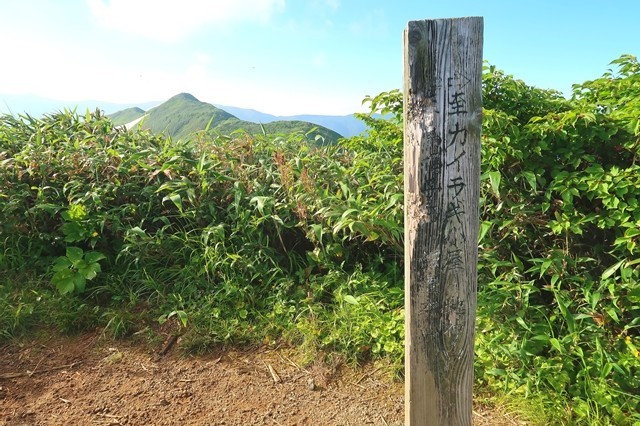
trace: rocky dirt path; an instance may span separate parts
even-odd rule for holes
[[[95,333],[73,337],[54,337],[38,341],[15,342],[0,348],[0,425],[288,425],[366,425],[399,426],[403,424],[403,384],[390,380],[381,369],[374,366],[353,370],[341,365],[331,366],[317,363],[302,367],[296,360],[291,351],[260,348],[229,350],[198,357],[181,355],[174,348],[162,356],[142,344],[129,341],[106,341]],[[513,420],[479,409],[475,414],[474,423],[480,425],[514,425]]]

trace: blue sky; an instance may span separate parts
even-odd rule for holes
[[[206,102],[251,108],[278,115],[309,113],[337,115],[361,110],[363,96],[402,87],[402,33],[409,20],[472,16],[484,16],[484,56],[489,62],[532,85],[570,93],[571,84],[598,77],[607,70],[609,62],[624,53],[640,54],[640,1],[634,0],[449,0],[20,0],[0,1],[0,36],[3,60],[0,69],[0,94],[29,94],[72,102],[90,99],[118,103],[139,103],[164,100],[180,92],[188,92]]]

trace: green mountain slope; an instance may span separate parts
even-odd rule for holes
[[[342,135],[324,127],[301,121],[283,121],[268,123],[263,125],[239,119],[233,115],[208,103],[202,102],[187,93],[181,93],[171,98],[162,104],[145,112],[139,109],[135,111],[124,110],[109,116],[118,125],[129,123],[145,114],[145,118],[139,123],[142,127],[150,130],[155,133],[162,133],[177,139],[187,138],[195,132],[202,131],[208,127],[210,132],[217,134],[229,134],[238,130],[243,130],[250,134],[260,134],[264,131],[268,134],[288,134],[298,132],[309,133],[309,138],[314,139],[318,135],[324,138],[324,143],[331,143],[337,141]]]
[[[260,124],[233,118],[221,123],[213,130],[221,134],[229,134],[237,130],[241,129],[250,134],[259,134],[263,133],[263,129],[266,134],[276,135],[278,134],[309,133],[309,138],[313,140],[316,136],[320,136],[324,139],[324,143],[333,143],[343,136],[325,127],[302,121],[282,121]]]
[[[148,111],[147,117],[143,121],[143,127],[148,128],[156,133],[162,132],[175,138],[180,139],[184,138],[195,132],[203,130],[211,120],[210,128],[213,129],[222,122],[235,117],[228,113],[207,103],[201,102],[192,95],[185,93],[181,93],[171,98],[162,104]]]
[[[124,125],[133,121],[143,116],[146,112],[142,109],[137,107],[132,107],[117,112],[109,116],[113,123],[119,126]]]

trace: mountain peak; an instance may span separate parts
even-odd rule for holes
[[[308,134],[311,139],[318,135],[322,136],[327,143],[338,140],[341,135],[323,126],[301,121],[279,121],[275,123],[266,123],[262,125],[252,122],[240,120],[232,114],[211,104],[200,101],[189,93],[181,93],[172,97],[165,102],[151,109],[145,113],[132,114],[126,115],[126,124],[143,115],[145,116],[143,126],[156,133],[164,133],[175,138],[188,138],[196,132],[200,132],[206,129],[213,129],[220,134],[230,134],[240,129],[250,134],[261,134],[265,132],[272,134],[282,134],[301,133]],[[124,112],[135,112],[130,110]]]
[[[170,98],[167,102],[172,101],[177,101],[177,100],[193,102],[200,102],[199,100],[189,93],[184,92],[179,94],[178,94]]]

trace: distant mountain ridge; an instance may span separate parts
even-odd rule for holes
[[[33,95],[16,95],[0,94],[0,114],[27,114],[36,117],[66,109],[76,109],[80,114],[88,110],[92,111],[97,108],[103,111],[120,124],[126,124],[141,116],[147,111],[162,103],[158,101],[145,102],[137,104],[113,103],[98,101],[83,101],[75,103],[44,98]],[[212,105],[233,115],[237,118],[248,122],[265,124],[278,121],[302,121],[312,123],[332,130],[345,137],[349,137],[361,134],[367,129],[366,124],[352,115],[317,115],[305,114],[286,116],[279,116],[261,112],[253,109],[243,108],[218,104]]]
[[[343,136],[324,126],[298,120],[272,121],[265,124],[242,120],[230,113],[211,104],[200,101],[192,95],[187,93],[181,93],[171,98],[165,102],[147,111],[140,108],[128,108],[110,115],[115,125],[126,125],[141,118],[138,125],[155,133],[164,133],[174,138],[185,138],[194,133],[205,129],[222,134],[228,134],[238,130],[243,130],[251,134],[258,134],[264,131],[268,134],[287,134],[297,132],[303,132],[313,139],[317,136],[321,136],[325,143],[333,143]]]
[[[132,107],[114,113],[109,116],[113,122],[118,125],[127,124],[132,122],[144,116],[145,112],[144,110],[138,107]]]
[[[330,115],[318,115],[306,114],[287,116],[278,116],[257,111],[252,109],[248,109],[218,104],[213,105],[224,110],[234,115],[240,119],[260,123],[268,123],[276,121],[284,121],[289,120],[300,121],[304,121],[329,128],[346,137],[356,136],[364,132],[367,128],[366,124],[353,114],[336,116]]]

